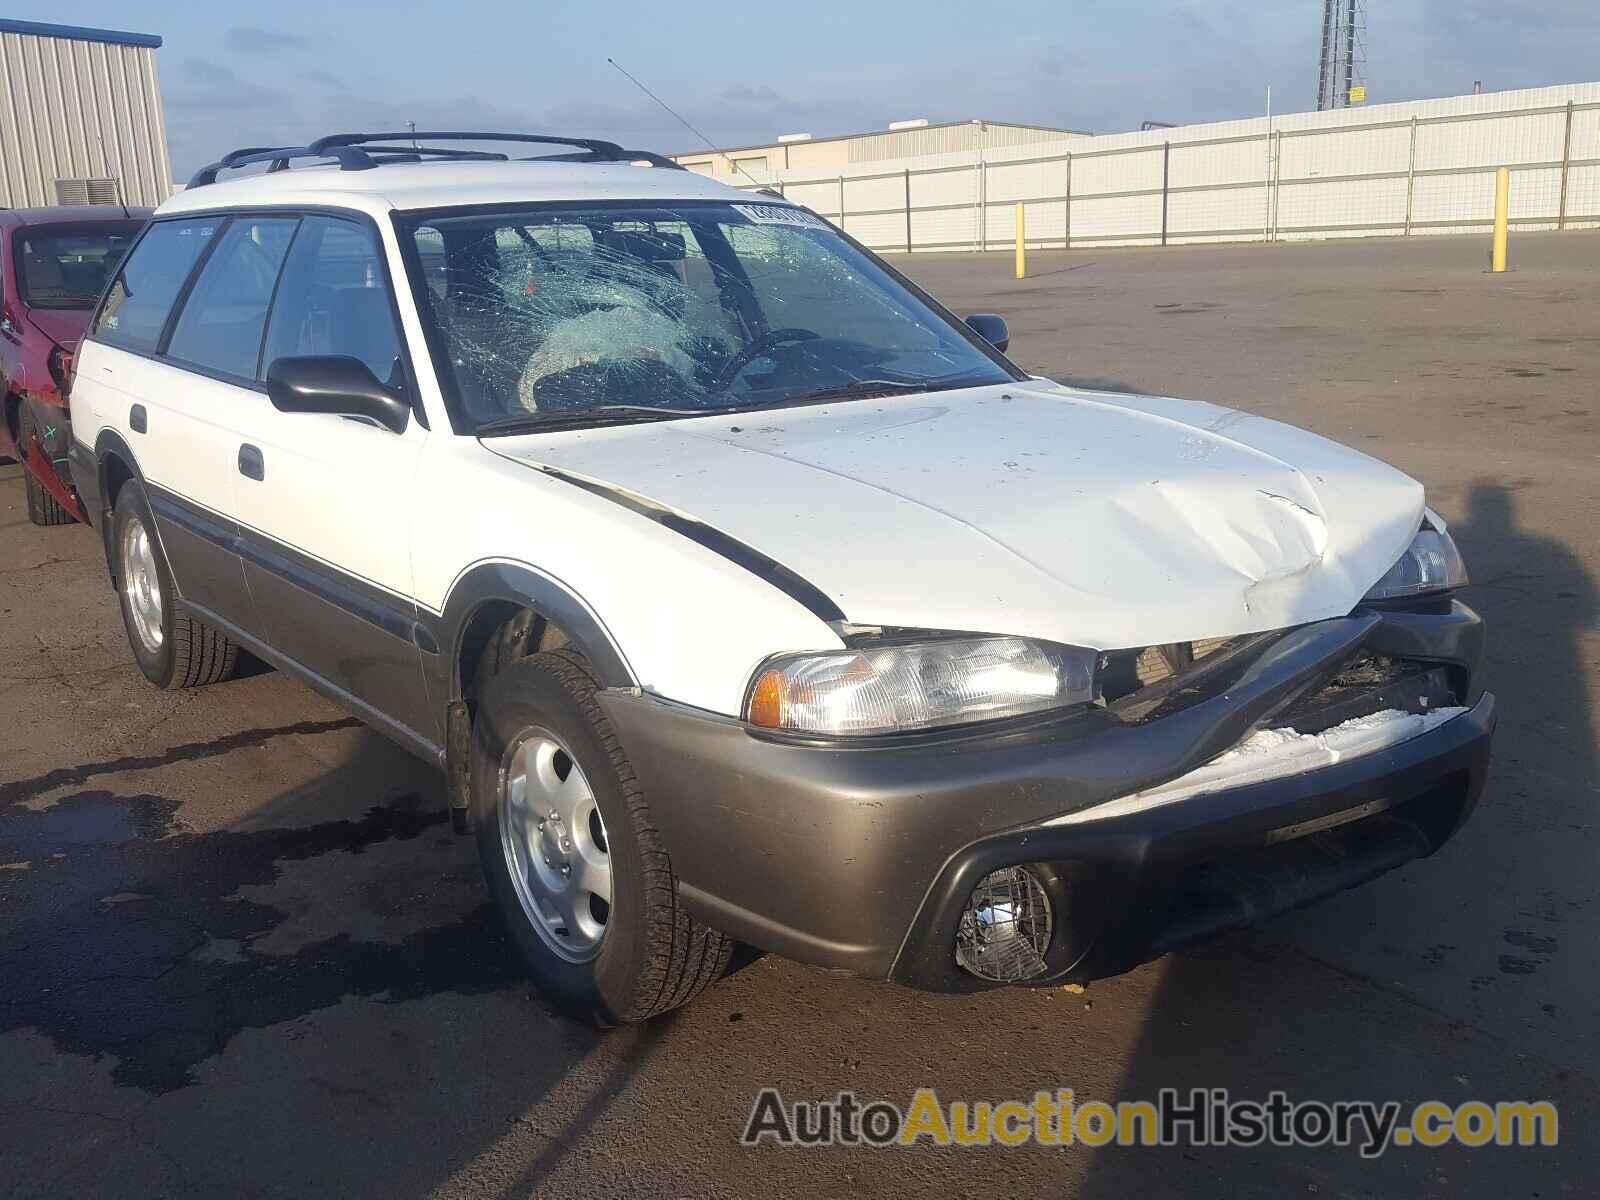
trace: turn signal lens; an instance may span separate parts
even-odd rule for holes
[[[787,657],[769,662],[757,674],[750,689],[745,713],[750,723],[760,728],[829,735],[862,735],[945,726],[1001,718],[1092,701],[1095,652],[1072,647],[1046,646],[1017,638],[997,637],[882,646]]]
[[[748,719],[752,724],[766,728],[779,728],[782,723],[782,701],[784,690],[782,674],[778,671],[769,669],[760,675],[752,689],[749,705]]]

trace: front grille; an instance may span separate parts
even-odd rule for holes
[[[1101,657],[1099,683],[1103,698],[1109,703],[1123,698],[1141,689],[1185,673],[1237,639],[1223,638],[1210,638],[1195,641],[1152,646],[1106,653]]]
[[[1247,650],[1279,635],[1273,633],[1227,638],[1216,638],[1103,653],[1096,678],[1100,701],[1126,723],[1141,724],[1178,711],[1211,696],[1232,680],[1249,656]]]
[[[1461,702],[1447,668],[1432,664],[1363,652],[1342,666],[1336,675],[1321,687],[1304,694],[1274,718],[1273,724],[1304,733],[1317,733],[1352,719],[1391,709],[1420,713]]]
[[[1126,724],[1143,724],[1168,716],[1224,692],[1255,657],[1255,649],[1288,631],[1113,651],[1102,655],[1097,680],[1100,701]],[[1461,703],[1462,680],[1448,667],[1357,650],[1324,684],[1301,696],[1273,718],[1272,724],[1314,734],[1339,723],[1386,709],[1420,712]]]

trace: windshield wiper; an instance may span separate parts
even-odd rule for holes
[[[939,391],[983,385],[985,381],[968,379],[938,379],[919,381],[880,379],[865,379],[784,398],[781,405],[826,403],[830,401],[864,399],[897,395]]]
[[[716,414],[719,409],[686,409],[643,405],[607,404],[589,408],[540,411],[497,418],[480,424],[475,431],[477,437],[507,436],[539,430],[580,426],[593,426]]]
[[[833,402],[947,390],[984,385],[990,381],[967,377],[924,380],[858,379],[845,384],[763,402],[687,408],[622,404],[606,404],[589,408],[542,411],[519,414],[493,419],[478,426],[475,432],[478,437],[508,436],[544,430],[735,414]]]

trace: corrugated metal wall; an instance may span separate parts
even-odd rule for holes
[[[55,205],[57,179],[111,177],[118,179],[127,205],[156,205],[168,198],[171,176],[154,50],[147,47],[0,31],[0,87],[5,92],[0,107],[0,207],[27,207]]]
[[[1516,229],[1600,228],[1600,82],[1535,89],[1236,121],[985,150],[925,155],[850,167],[829,177],[789,170],[774,173],[784,194],[834,221],[863,242],[880,250],[1009,248],[1014,239],[1016,203],[1024,202],[1027,240],[1033,246],[1137,245],[1477,232],[1492,223],[1495,169],[1511,169],[1511,221]]]

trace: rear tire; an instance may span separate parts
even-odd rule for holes
[[[678,897],[672,865],[631,764],[594,696],[600,687],[584,657],[564,647],[512,661],[480,685],[471,761],[473,815],[485,876],[513,941],[542,993],[563,1013],[603,1028],[645,1020],[685,1004],[726,972],[735,942],[690,916]],[[546,792],[536,787],[528,745],[542,745],[554,767]],[[610,894],[602,909],[593,902],[599,893],[582,890],[603,857],[604,888]],[[552,817],[570,804],[564,793],[576,782],[581,799],[570,802],[578,823]]]
[[[36,426],[33,418],[24,407],[19,424],[18,456],[24,463],[25,486],[28,517],[33,524],[44,527],[76,523],[72,513],[47,491],[26,464],[31,455],[29,449]]]
[[[155,685],[168,691],[201,686],[232,678],[238,667],[240,649],[220,631],[199,620],[179,612],[175,605],[176,592],[143,489],[137,480],[129,480],[118,492],[112,519],[111,540],[114,576],[128,639],[141,671]]]

